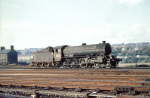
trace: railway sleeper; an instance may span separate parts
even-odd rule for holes
[[[134,95],[138,95],[142,94],[143,96],[143,94],[147,96],[150,96],[150,91],[148,90],[137,91],[139,90],[133,87],[127,86],[123,86],[115,87],[114,90],[110,91],[106,91],[99,89],[91,89],[75,88],[66,88],[64,87],[60,88],[48,87],[44,87],[30,86],[21,86],[9,85],[11,86],[5,85],[1,85],[0,88],[0,93],[3,93],[15,95],[28,96],[34,95],[38,96],[36,95],[41,96],[50,96],[54,94],[48,94],[42,93],[46,91],[46,92],[49,91],[64,92],[71,92],[82,93],[84,92],[92,94],[96,94],[100,93],[102,94],[106,94],[110,95],[109,94],[113,95],[122,94]],[[42,98],[46,98],[44,97],[39,97]],[[68,96],[64,97],[65,98],[68,98],[66,97]],[[59,97],[62,98],[63,98],[63,97]],[[70,98],[72,97],[67,97]],[[72,98],[74,98],[73,96]],[[78,98],[77,96],[76,98]],[[84,96],[83,98],[85,98]],[[96,98],[95,96],[94,98]],[[59,93],[58,94],[59,96]]]
[[[115,94],[122,94],[135,95],[141,95],[139,94],[149,95],[150,97],[150,87],[145,87],[145,89],[141,89],[137,87],[125,86],[117,86],[119,87],[115,87],[113,91],[112,89],[112,93]]]

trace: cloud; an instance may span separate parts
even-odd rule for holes
[[[54,46],[67,44],[68,45],[79,45],[84,42],[88,44],[94,44],[99,43],[104,40],[112,44],[117,43],[122,43],[137,42],[150,41],[149,39],[150,33],[150,25],[142,24],[128,24],[124,25],[116,24],[101,24],[89,25],[69,24],[70,25],[64,24],[39,24],[30,22],[22,21],[20,22],[5,22],[5,25],[2,26],[2,32],[6,32],[3,35],[2,39],[0,39],[0,41],[6,41],[0,44],[3,44],[9,46],[10,43],[16,45],[14,46],[18,48],[41,47]]]
[[[140,4],[145,1],[143,0],[117,0],[119,3],[127,6],[135,6]]]

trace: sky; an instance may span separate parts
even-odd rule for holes
[[[101,43],[104,40],[112,44],[124,43],[145,42],[150,42],[150,0],[0,0],[0,46],[4,46],[8,48],[10,45],[14,45],[16,49],[33,48],[43,48],[49,46],[72,45],[81,45],[82,43],[93,44]]]

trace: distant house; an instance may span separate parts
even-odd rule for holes
[[[16,51],[14,50],[14,46],[11,46],[10,49],[5,49],[5,47],[1,47],[0,50],[0,65],[11,64],[17,64],[18,62],[18,55]]]

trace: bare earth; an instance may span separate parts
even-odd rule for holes
[[[0,84],[15,85],[37,86],[52,87],[57,87],[74,88],[78,88],[95,89],[99,88],[100,89],[107,90],[111,90],[118,86],[132,86],[137,88],[135,89],[143,90],[143,89],[147,90],[149,89],[150,91],[150,80],[149,82],[150,76],[150,69],[1,69],[0,72]]]

